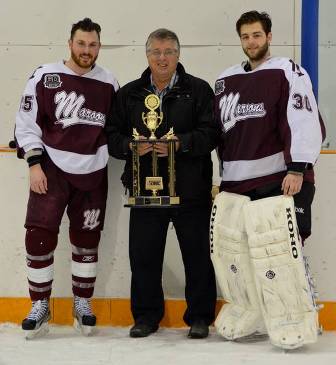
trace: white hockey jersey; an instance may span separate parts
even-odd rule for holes
[[[243,64],[234,66],[226,70],[220,75],[215,84],[215,109],[216,117],[222,128],[223,136],[219,149],[222,171],[222,186],[225,190],[241,193],[264,185],[268,182],[281,181],[285,175],[288,165],[294,162],[301,162],[313,165],[317,160],[325,134],[323,122],[320,118],[310,79],[306,71],[288,58],[271,57],[253,71],[246,71]],[[314,178],[312,170],[304,175],[307,180]]]
[[[119,86],[114,76],[108,71],[97,65],[87,73],[81,76],[77,75],[62,62],[40,66],[29,79],[23,94],[21,104],[16,119],[15,137],[19,147],[26,153],[37,148],[45,150],[55,165],[64,172],[73,175],[89,175],[105,168],[108,160],[108,153],[106,141],[103,131],[113,97]]]

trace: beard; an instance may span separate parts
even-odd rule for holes
[[[249,50],[247,49],[243,49],[244,53],[248,56],[249,60],[254,61],[259,61],[263,59],[268,52],[269,48],[269,45],[267,41],[266,41],[264,45],[262,45],[258,51],[253,55],[251,55]]]
[[[74,53],[75,52],[71,51],[71,57],[74,62],[80,67],[86,69],[92,68],[92,67],[95,63],[96,60],[98,56],[94,57],[96,58],[93,57],[89,54],[81,54],[77,57]],[[85,61],[80,58],[82,56],[87,56],[89,57],[87,61]]]

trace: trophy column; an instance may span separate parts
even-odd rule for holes
[[[133,177],[132,181],[133,185],[133,196],[139,196],[140,194],[140,163],[138,151],[138,144],[135,139],[132,143],[132,165]]]

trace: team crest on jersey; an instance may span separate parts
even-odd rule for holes
[[[44,86],[49,89],[53,89],[61,87],[62,83],[61,79],[60,81],[60,76],[57,74],[46,74],[44,77]]]
[[[239,92],[235,94],[231,92],[229,95],[225,95],[220,99],[219,103],[220,115],[224,131],[226,132],[233,128],[238,121],[244,120],[252,118],[260,118],[266,116],[266,111],[263,103],[239,103],[240,96]]]
[[[215,84],[215,95],[218,95],[224,92],[225,88],[225,84],[224,80],[217,80]]]
[[[55,124],[62,124],[63,129],[76,124],[82,124],[93,125],[97,126],[104,127],[106,118],[105,114],[82,107],[85,102],[85,98],[83,94],[78,95],[73,91],[68,94],[64,91],[62,91],[55,94],[54,99],[55,103],[57,106],[55,112],[56,121]]]
[[[84,211],[84,220],[83,229],[87,229],[92,230],[97,227],[99,226],[100,222],[98,219],[100,214],[100,209],[91,209]]]

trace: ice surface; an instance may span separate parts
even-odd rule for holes
[[[54,365],[58,364],[67,365],[108,365],[140,365],[144,364],[149,365],[214,365],[218,364],[225,365],[292,365],[336,365],[336,332],[325,332],[319,339],[318,343],[290,352],[285,352],[270,345],[268,341],[263,342],[246,344],[226,342],[212,330],[209,338],[201,340],[193,340],[186,337],[187,329],[169,329],[163,328],[153,335],[142,339],[134,339],[128,337],[129,328],[99,327],[95,336],[91,337],[83,337],[76,333],[72,327],[60,326],[50,326],[50,332],[45,337],[28,341],[24,339],[23,331],[17,326],[3,323],[0,327],[0,365]]]

